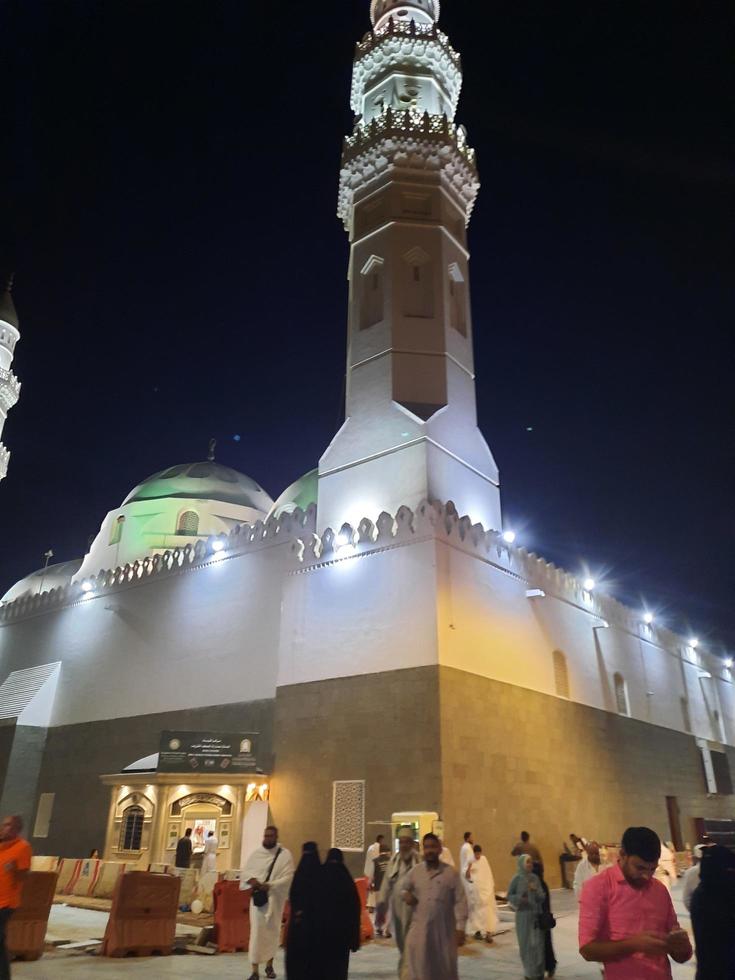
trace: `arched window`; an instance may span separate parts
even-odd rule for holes
[[[124,851],[140,851],[141,845],[144,817],[144,809],[136,804],[127,808],[123,813],[120,836],[119,846],[119,850]]]
[[[616,672],[613,679],[614,683],[616,704],[617,710],[619,714],[629,716],[630,713],[629,708],[627,692],[625,680],[621,673]]]
[[[194,511],[188,510],[181,513],[178,519],[177,528],[177,534],[182,535],[194,535],[198,534],[199,524],[199,515]]]
[[[125,521],[125,515],[119,515],[113,523],[110,533],[109,543],[111,546],[120,542]]]
[[[383,270],[384,264],[382,259],[373,255],[365,264],[360,273],[358,298],[359,306],[359,326],[361,330],[366,329],[383,320],[384,315],[383,308],[384,282]]]
[[[404,315],[408,317],[430,318],[434,316],[434,302],[433,298],[434,288],[432,272],[432,265],[430,257],[424,250],[418,247],[414,247],[403,256],[404,264]]]
[[[466,291],[464,278],[457,264],[453,263],[448,267],[449,310],[450,326],[463,336],[467,336],[466,311]]]
[[[557,649],[553,653],[553,664],[556,694],[561,697],[570,698],[569,689],[569,681],[566,655]]]

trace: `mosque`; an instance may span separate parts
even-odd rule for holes
[[[510,847],[524,826],[546,856],[550,883],[559,883],[555,859],[571,830],[614,843],[628,823],[649,824],[678,847],[735,826],[731,771],[735,763],[735,676],[730,664],[580,579],[517,546],[502,519],[498,467],[477,423],[467,228],[480,182],[465,128],[454,121],[461,82],[461,59],[437,24],[440,0],[372,0],[371,28],[356,47],[351,92],[355,129],[344,141],[337,208],[350,239],[346,419],[313,469],[273,500],[255,480],[210,459],[166,467],[119,496],[84,557],[36,570],[7,590],[0,605],[0,810],[23,813],[35,852],[80,857],[98,846],[105,857],[138,865],[169,862],[183,828],[217,832],[219,868],[238,868],[270,816],[291,848],[308,839],[344,848],[355,871],[375,834],[407,822],[420,831],[435,826],[456,852],[463,831],[472,829],[501,879],[511,871]],[[20,329],[9,287],[0,300],[0,429],[20,390],[10,367]],[[5,476],[9,454],[0,443],[0,477]]]

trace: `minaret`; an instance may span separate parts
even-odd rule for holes
[[[20,336],[18,320],[12,296],[12,274],[3,285],[0,295],[0,438],[9,409],[19,400],[20,383],[10,369],[16,344]],[[10,453],[0,440],[0,481],[6,476]]]
[[[356,47],[350,101],[356,117],[353,134],[345,139],[340,176],[338,211],[350,236],[346,420],[319,462],[318,529],[357,523],[364,515],[374,520],[383,509],[394,514],[402,504],[413,508],[424,498],[454,502],[458,511],[490,528],[501,528],[498,470],[488,446],[477,427],[466,229],[479,186],[474,151],[469,147],[464,129],[453,122],[462,79],[460,58],[437,26],[439,0],[372,0],[372,29]]]

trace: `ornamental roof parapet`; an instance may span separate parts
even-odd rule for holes
[[[21,384],[17,377],[10,371],[6,369],[0,368],[0,405],[6,410],[15,405],[18,400],[20,392]]]
[[[396,23],[392,29],[366,35],[365,39],[357,45],[351,86],[351,107],[356,114],[361,113],[364,93],[369,84],[373,84],[392,69],[403,69],[409,73],[418,72],[432,74],[444,89],[455,111],[462,82],[460,55],[452,48],[447,37],[434,26],[415,24]]]
[[[41,593],[21,597],[10,602],[0,603],[0,625],[73,605],[172,575],[201,568],[249,553],[284,544],[314,529],[316,525],[316,506],[312,504],[304,511],[297,507],[294,511],[251,524],[238,525],[229,533],[214,536],[111,569],[101,569],[96,575]]]
[[[445,115],[434,115],[413,109],[395,111],[389,107],[367,124],[357,123],[352,135],[344,138],[342,162],[347,164],[371,146],[394,138],[409,137],[428,145],[446,146],[455,149],[473,171],[476,171],[476,154],[467,141],[466,132],[463,126],[458,126]]]
[[[439,540],[484,561],[524,584],[528,601],[549,596],[570,604],[582,611],[600,628],[616,627],[639,639],[656,645],[670,654],[708,671],[724,680],[731,679],[720,658],[690,648],[681,636],[665,627],[642,622],[640,614],[609,595],[585,590],[582,580],[533,553],[507,543],[499,531],[486,529],[466,516],[459,515],[452,501],[446,503],[424,500],[414,511],[404,505],[394,516],[384,511],[374,522],[364,517],[356,527],[345,523],[338,531],[328,528],[319,536],[313,530],[291,542],[291,551],[299,566],[292,574],[301,574],[335,563],[373,555],[390,549],[432,540]]]

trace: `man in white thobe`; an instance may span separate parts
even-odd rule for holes
[[[218,845],[218,841],[213,831],[209,831],[208,836],[205,843],[201,870],[203,874],[216,871],[216,857]]]
[[[683,878],[683,885],[682,900],[688,912],[691,907],[691,903],[693,894],[700,882],[701,864],[700,866],[703,850],[702,845],[697,844],[692,851],[692,866],[685,871]]]
[[[459,860],[459,871],[462,885],[464,889],[466,901],[469,909],[470,901],[470,884],[467,878],[467,871],[474,858],[474,843],[471,831],[464,832],[464,840],[460,849]]]
[[[599,845],[595,842],[589,842],[586,846],[585,851],[575,870],[573,885],[575,896],[579,900],[584,883],[609,865],[602,863]]]
[[[678,875],[674,853],[666,844],[662,838],[661,843],[661,853],[658,866],[655,873],[655,877],[663,883],[670,891],[677,880]]]
[[[441,845],[436,835],[429,833],[423,839],[424,860],[407,873],[401,884],[401,894],[404,900],[413,910],[405,946],[406,980],[458,980],[457,947],[464,943],[467,907],[464,891],[457,871],[440,861]]]
[[[242,875],[241,888],[252,888],[254,897],[257,892],[265,892],[269,901],[259,907],[251,899],[250,912],[250,929],[249,954],[252,970],[249,980],[259,980],[259,964],[265,963],[265,977],[276,978],[273,962],[279,943],[283,909],[294,873],[294,865],[291,853],[278,844],[278,830],[274,825],[265,828],[262,846],[256,849],[249,857]]]
[[[467,890],[469,914],[466,932],[478,939],[484,939],[491,944],[493,934],[497,930],[498,918],[493,875],[489,864],[482,852],[481,846],[476,844],[473,848],[473,859],[468,866],[464,876],[469,885]]]
[[[399,849],[391,858],[384,875],[378,901],[378,911],[385,910],[391,930],[400,954],[398,969],[398,977],[402,976],[406,937],[412,916],[412,908],[401,897],[403,878],[416,866],[422,862],[414,847],[413,835],[410,828],[404,828],[398,832]]]
[[[441,852],[440,859],[443,863],[447,864],[451,867],[455,867],[455,862],[450,850],[445,846],[443,841],[440,839],[441,848]]]
[[[364,868],[364,876],[368,878],[368,886],[367,907],[370,911],[375,908],[377,897],[373,887],[374,874],[375,870],[374,861],[379,856],[385,835],[379,834],[376,838],[375,842],[367,848],[366,852]]]

